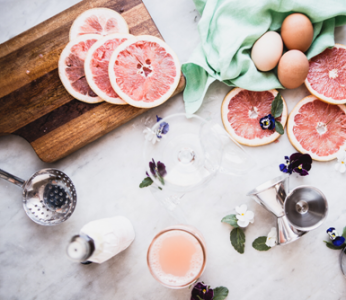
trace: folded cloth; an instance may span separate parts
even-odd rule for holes
[[[322,52],[327,48],[334,45],[334,27],[346,24],[346,0],[194,0],[197,10],[202,15],[198,25],[201,43],[195,50],[187,63],[183,64],[182,69],[187,81],[184,96],[186,112],[191,114],[197,111],[200,107],[208,87],[216,80],[222,81],[229,86],[237,86],[249,90],[260,91],[278,88],[283,88],[276,76],[275,71],[265,72],[258,71],[250,57],[251,49],[255,41],[267,31],[279,31],[284,18],[293,12],[299,12],[308,16],[313,24],[314,30],[313,42],[306,54],[308,59]]]

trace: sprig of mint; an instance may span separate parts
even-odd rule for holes
[[[327,247],[333,250],[338,250],[342,249],[346,247],[346,243],[342,244],[344,245],[338,246],[333,245],[333,243],[328,241],[323,241],[325,242]],[[346,240],[346,227],[344,227],[342,235]]]
[[[271,114],[275,119],[281,116],[283,111],[283,107],[284,107],[282,98],[280,93],[278,91],[278,93],[274,99],[271,106]],[[282,125],[279,121],[275,121],[275,130],[281,135],[285,134],[284,133],[284,129]]]
[[[232,245],[236,251],[242,254],[244,253],[245,243],[245,234],[243,230],[244,229],[241,229],[237,223],[237,219],[235,214],[231,214],[226,216],[220,221],[226,223],[234,227],[230,234],[230,240]]]
[[[214,294],[213,300],[223,300],[228,296],[229,290],[225,287],[221,286],[219,287],[218,287],[214,289],[213,288]]]
[[[253,248],[254,248],[259,251],[267,251],[272,248],[270,246],[269,248],[266,244],[267,237],[265,236],[261,236],[254,240],[252,244]]]
[[[236,228],[235,228],[231,231],[230,236],[231,243],[235,250],[242,254],[244,253],[245,243],[245,235],[242,229],[238,227]]]

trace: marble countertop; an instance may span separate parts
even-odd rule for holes
[[[164,116],[185,111],[181,94],[159,107],[151,110],[55,164],[42,163],[26,140],[15,136],[0,137],[0,167],[26,180],[37,170],[47,167],[59,168],[71,177],[78,191],[78,205],[73,215],[67,222],[55,227],[43,227],[35,224],[26,215],[21,204],[21,192],[19,188],[4,181],[0,181],[0,299],[103,299],[150,300],[189,299],[190,289],[171,290],[160,285],[151,277],[146,264],[146,251],[153,236],[162,229],[176,223],[153,197],[148,189],[139,189],[138,185],[143,178],[145,167],[142,157],[144,138],[142,132],[146,123],[154,122],[155,115]],[[252,241],[259,236],[266,235],[274,224],[274,217],[245,195],[251,189],[263,181],[279,175],[278,164],[282,162],[284,156],[293,153],[294,149],[285,134],[278,142],[267,146],[247,149],[257,162],[257,171],[244,178],[232,177],[220,174],[204,189],[186,195],[184,199],[190,223],[200,229],[206,239],[208,250],[208,264],[201,279],[213,287],[223,285],[230,289],[229,299],[346,299],[346,284],[338,264],[339,251],[329,250],[322,241],[328,238],[324,231],[331,225],[341,230],[346,224],[345,175],[334,171],[335,161],[324,163],[314,162],[310,175],[304,178],[292,176],[290,183],[291,187],[301,184],[311,184],[323,190],[329,202],[329,214],[323,225],[292,244],[274,248],[267,252],[259,252],[252,248]],[[132,221],[136,231],[136,239],[130,248],[103,264],[81,265],[70,261],[65,254],[67,242],[88,221],[122,214]],[[197,26],[199,17],[191,0],[143,0],[166,41],[176,52],[181,61],[185,63],[199,40]],[[3,42],[78,2],[74,0],[0,0],[1,6],[0,42]],[[235,206],[244,203],[255,213],[255,223],[246,228],[246,241],[245,254],[241,255],[234,250],[229,240],[230,226],[220,222],[221,218],[233,212]],[[220,105],[229,88],[220,83],[214,83],[208,92],[203,105],[197,114],[220,123]],[[305,87],[283,92],[290,111],[308,93]],[[346,27],[336,29],[336,42],[346,44]]]

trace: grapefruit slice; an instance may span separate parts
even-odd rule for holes
[[[59,76],[64,86],[69,93],[75,98],[82,101],[90,103],[97,103],[103,101],[98,95],[94,93],[88,84],[85,77],[84,66],[84,62],[88,51],[94,43],[103,37],[99,35],[83,35],[68,43],[60,55],[58,67],[59,71]]]
[[[98,34],[103,36],[114,33],[129,33],[129,29],[127,24],[124,18],[120,14],[115,11],[111,9],[105,8],[94,8],[86,11],[79,15],[75,20],[71,26],[69,35],[70,41],[74,39],[79,36],[86,34]]]
[[[123,43],[114,51],[111,57],[109,65],[109,75],[111,84],[116,93],[125,101],[132,106],[144,108],[148,108],[157,106],[168,100],[175,90],[179,82],[181,73],[179,60],[173,51],[169,48],[167,44],[157,37],[144,35],[134,37]]]
[[[305,84],[309,92],[321,100],[333,104],[342,104],[346,103],[346,46],[337,44],[331,49],[327,49],[320,54],[312,58],[309,62],[309,71],[306,79]]]
[[[287,131],[290,142],[298,151],[304,154],[307,153],[311,155],[312,159],[320,161],[328,161],[336,158],[339,151],[345,149],[346,149],[346,107],[343,105],[334,105],[321,101],[317,97],[310,95],[299,102],[292,111],[288,119]]]
[[[115,104],[123,105],[127,103],[121,99],[112,87],[110,82],[108,72],[109,60],[111,55],[118,46],[122,43],[126,41],[133,36],[128,34],[123,34],[115,33],[104,37],[98,41],[92,46],[88,52],[84,65],[86,78],[88,83],[91,88],[99,97],[108,102]]]
[[[221,113],[223,124],[228,133],[237,141],[241,144],[249,146],[259,146],[268,144],[273,142],[280,137],[280,134],[274,130],[263,130],[260,125],[260,119],[270,114],[271,112],[271,105],[278,92],[277,90],[262,91],[262,92],[249,91],[241,88],[233,88],[226,96],[223,101],[221,108]],[[284,106],[282,114],[277,120],[285,127],[287,119],[287,106],[283,96],[282,98]]]

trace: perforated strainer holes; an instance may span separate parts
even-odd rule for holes
[[[50,208],[54,210],[54,209],[61,208],[69,199],[69,198],[66,192],[61,186],[53,184],[47,184],[44,190],[44,194],[43,195],[45,204]]]

